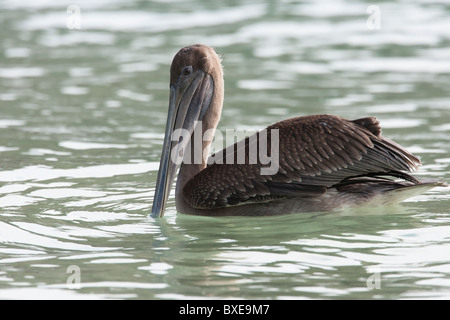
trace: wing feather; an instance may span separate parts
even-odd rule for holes
[[[325,193],[327,189],[352,177],[375,176],[384,174],[398,177],[407,176],[399,171],[414,171],[421,161],[398,144],[381,136],[381,129],[377,120],[372,117],[350,121],[336,116],[326,115],[317,115],[294,118],[279,122],[267,128],[267,141],[270,141],[271,129],[279,129],[279,171],[273,175],[261,175],[260,170],[265,166],[260,163],[249,164],[248,150],[260,150],[251,147],[250,143],[258,143],[259,134],[252,138],[228,147],[220,152],[224,164],[213,163],[193,177],[183,188],[183,194],[189,204],[196,208],[214,208],[246,204],[250,202],[266,202],[285,197],[302,196],[316,196]],[[226,164],[226,157],[232,156],[240,148],[245,148],[246,164]]]

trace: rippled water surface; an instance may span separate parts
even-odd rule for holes
[[[393,207],[368,208],[324,214],[302,214],[262,218],[216,218],[184,216],[175,212],[173,196],[163,220],[147,218],[152,201],[168,105],[168,70],[173,56],[180,47],[195,43],[213,45],[224,59],[226,94],[220,129],[260,129],[281,119],[305,114],[330,113],[352,118],[374,115],[382,122],[384,133],[419,156],[423,163],[417,178],[450,180],[450,87],[450,4],[447,0],[379,2],[378,6],[369,1],[230,1],[226,4],[209,1],[94,1],[58,2],[28,1],[0,1],[0,250],[0,299],[32,298],[207,299],[224,298],[269,299],[450,298],[450,188],[438,188]]]

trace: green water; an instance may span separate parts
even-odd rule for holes
[[[394,207],[368,208],[325,214],[302,214],[262,218],[212,218],[177,215],[172,195],[164,219],[153,220],[149,217],[163,137],[168,101],[168,80],[170,61],[179,48],[195,43],[212,45],[223,57],[226,90],[225,105],[219,129],[261,129],[284,118],[315,113],[333,113],[350,119],[374,115],[380,120],[386,134],[420,157],[423,164],[416,176],[421,179],[442,179],[450,182],[450,90],[450,5],[445,1],[404,1],[382,2],[376,8],[381,15],[378,22],[366,1],[230,1],[225,5],[210,1],[77,1],[77,9],[70,1],[0,1],[0,252],[0,299],[30,298],[205,299],[239,298],[252,299],[371,299],[450,298],[450,188],[437,188]]]

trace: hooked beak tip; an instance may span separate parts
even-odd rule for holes
[[[152,218],[160,218],[164,216],[165,207],[165,203],[161,203],[160,201],[154,201],[153,205],[151,209],[151,213],[148,216]]]
[[[153,212],[147,216],[150,216],[148,217],[155,219],[163,217],[159,215],[160,214],[154,213]]]

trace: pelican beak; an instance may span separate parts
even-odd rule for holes
[[[163,216],[165,208],[180,161],[177,160],[180,154],[184,154],[184,150],[188,145],[191,136],[197,124],[203,117],[211,102],[213,94],[214,88],[212,77],[201,69],[188,75],[180,75],[175,84],[170,86],[170,92],[169,107],[164,140],[158,175],[156,185],[152,211],[150,216],[154,218]]]

